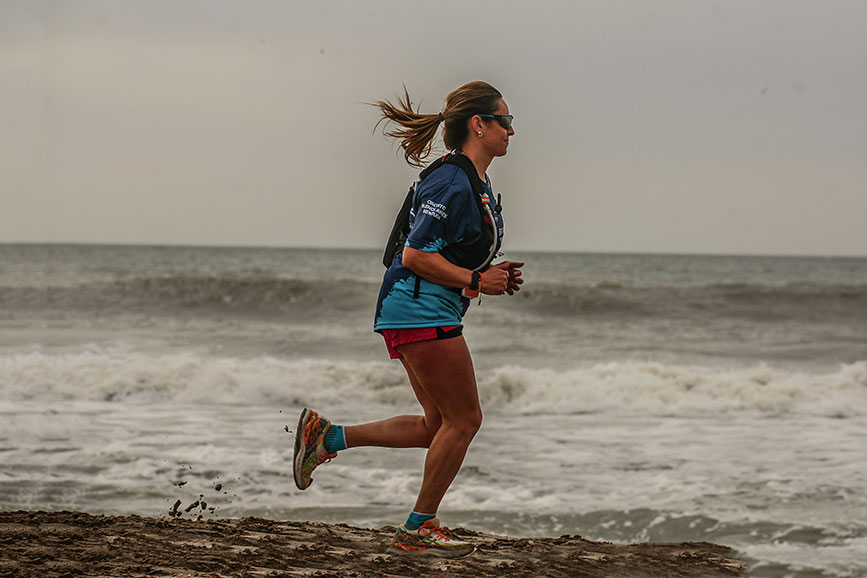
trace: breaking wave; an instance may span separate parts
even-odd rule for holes
[[[231,313],[292,313],[341,310],[369,309],[378,287],[371,282],[337,279],[329,282],[282,278],[271,276],[228,276],[174,275],[175,276],[142,277],[69,286],[15,287],[0,288],[0,308],[99,310],[103,312],[134,310],[173,313],[184,310],[190,311],[203,310]]]
[[[518,294],[521,306],[528,306],[540,314],[615,317],[634,316],[641,317],[704,316],[748,318],[755,321],[804,320],[830,318],[838,319],[867,318],[867,285],[833,285],[802,283],[775,285],[740,283],[669,287],[663,286],[632,286],[615,283],[601,283],[594,285],[534,284]]]
[[[215,358],[188,352],[160,356],[98,348],[83,352],[51,355],[41,352],[9,354],[0,357],[0,400],[56,403],[70,400],[124,402],[231,403],[269,404],[292,407],[304,405],[325,406],[360,404],[367,406],[412,406],[415,401],[399,363],[313,360]],[[759,412],[847,417],[867,414],[867,361],[859,361],[825,374],[784,370],[762,365],[744,368],[723,369],[635,362],[609,363],[562,371],[509,366],[478,373],[478,380],[484,408],[517,413],[549,412],[672,415],[715,414],[731,412]]]
[[[172,314],[201,311],[239,315],[249,314],[330,316],[337,312],[370,312],[376,299],[379,284],[371,279],[339,278],[316,280],[285,278],[266,274],[210,276],[189,274],[132,278],[67,286],[0,287],[0,311],[45,310],[120,312],[131,311]],[[616,283],[580,284],[531,282],[513,299],[501,302],[504,307],[537,315],[584,318],[677,317],[731,317],[760,322],[830,320],[867,320],[867,285],[794,283],[779,285],[740,283],[687,286],[633,286]]]

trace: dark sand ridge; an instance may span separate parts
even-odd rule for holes
[[[511,538],[456,529],[455,534],[474,541],[479,551],[469,558],[449,561],[392,554],[385,551],[394,527],[375,530],[313,522],[274,521],[256,518],[200,520],[130,516],[96,516],[80,512],[0,512],[0,576],[39,578],[83,576],[142,577],[146,576],[221,577],[251,576],[382,577],[450,576],[461,577],[526,576],[538,577],[728,577],[745,575],[744,564],[729,557],[733,554],[728,547],[702,542],[671,544],[651,543],[625,545],[588,541],[574,535],[557,538]]]

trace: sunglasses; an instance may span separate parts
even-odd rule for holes
[[[510,129],[514,118],[512,114],[478,114],[482,118],[493,119],[497,121],[506,130]]]

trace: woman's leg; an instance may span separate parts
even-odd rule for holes
[[[399,416],[376,422],[351,426],[337,426],[316,412],[305,408],[300,419],[296,434],[293,468],[296,484],[302,490],[308,488],[312,480],[311,474],[319,465],[334,457],[335,452],[351,447],[365,446],[388,447],[429,447],[441,425],[442,419],[438,406],[422,386],[414,371],[405,359],[401,358],[419,402],[425,411],[423,416]]]
[[[427,400],[434,404],[442,421],[429,445],[425,465],[423,482],[414,508],[415,512],[436,514],[442,498],[459,471],[469,445],[481,425],[482,417],[472,360],[463,336],[453,338],[405,344],[399,347],[406,365],[415,377]]]
[[[347,447],[369,446],[401,448],[420,447],[428,448],[441,424],[441,417],[437,406],[421,386],[413,370],[402,356],[401,361],[405,368],[416,396],[424,411],[424,416],[398,416],[371,423],[343,427]]]
[[[469,445],[481,425],[482,417],[472,360],[463,336],[453,338],[410,343],[399,346],[402,361],[418,400],[424,410],[424,416],[398,416],[377,422],[343,427],[347,447],[369,446],[384,447],[428,447],[422,486],[414,510],[418,512],[435,513],[443,496],[459,471]]]

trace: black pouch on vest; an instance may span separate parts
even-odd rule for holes
[[[409,218],[412,206],[416,183],[412,184],[397,215],[392,229],[385,247],[383,258],[383,264],[386,268],[390,267],[396,255],[401,252],[406,241],[410,229]]]

